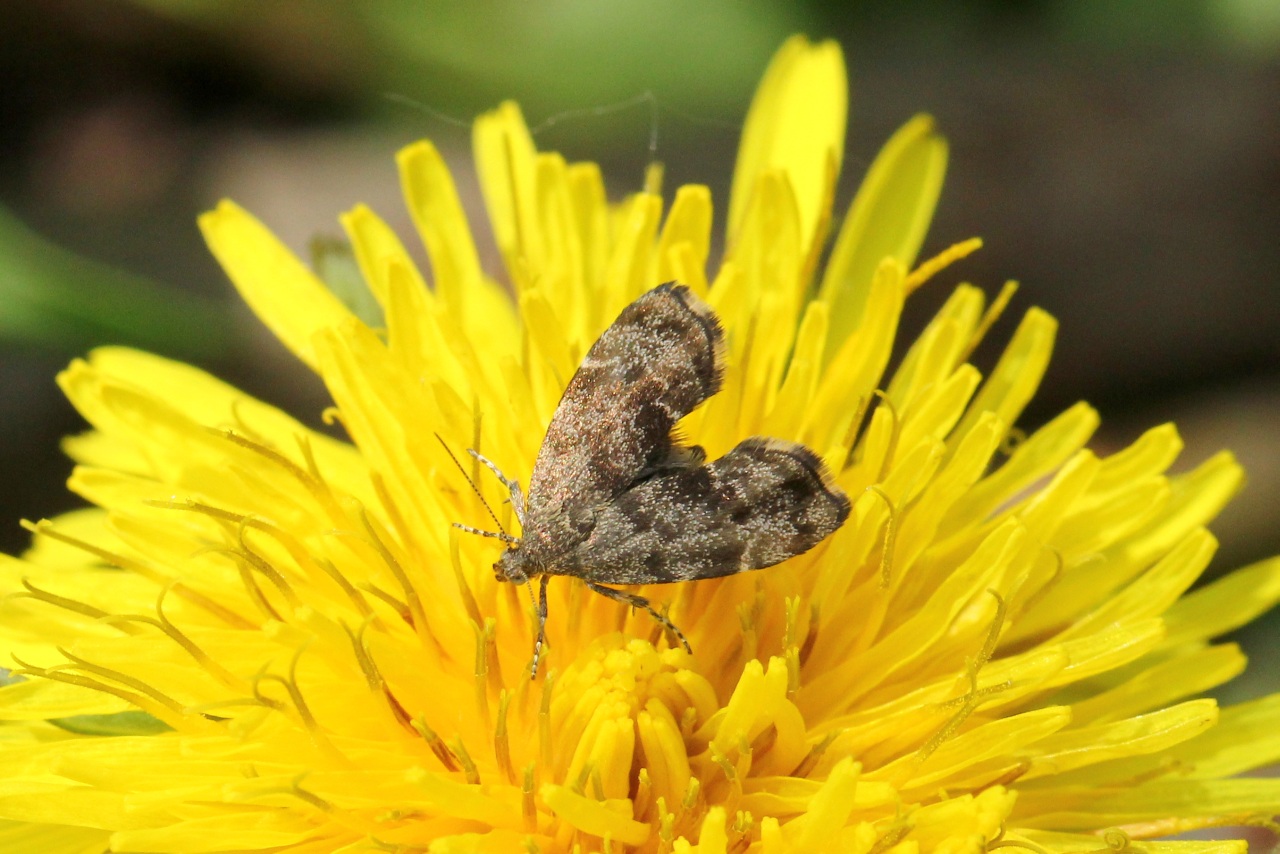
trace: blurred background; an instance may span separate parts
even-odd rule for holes
[[[391,155],[408,141],[430,136],[451,161],[472,212],[481,213],[469,157],[469,118],[507,97],[519,100],[531,125],[561,116],[538,134],[539,147],[601,162],[617,195],[639,188],[654,127],[668,189],[689,180],[708,184],[723,210],[742,116],[769,56],[792,31],[841,41],[851,75],[850,131],[837,209],[843,210],[880,144],[915,112],[930,111],[951,143],[950,173],[924,255],[976,234],[987,246],[939,285],[964,277],[995,292],[1008,277],[1023,282],[1017,303],[989,340],[1004,342],[1025,307],[1041,304],[1063,321],[1055,361],[1024,426],[1033,428],[1080,397],[1104,413],[1099,449],[1119,448],[1149,426],[1176,419],[1187,440],[1182,469],[1230,446],[1250,471],[1250,486],[1214,527],[1223,542],[1217,572],[1280,552],[1280,5],[1273,0],[1000,0],[833,3],[777,0],[486,0],[464,4],[401,0],[8,0],[0,33],[0,474],[0,549],[20,552],[27,541],[16,520],[49,516],[77,505],[62,486],[69,469],[58,439],[83,427],[52,381],[68,360],[99,343],[127,343],[198,364],[314,424],[327,401],[321,387],[249,316],[202,245],[193,218],[225,195],[247,206],[306,258],[314,239],[339,235],[336,214],[363,200],[408,235]],[[1280,668],[1263,666],[1223,692],[1235,698],[1280,689]],[[1275,645],[1280,619],[1249,628],[1239,638],[1255,655]],[[947,288],[938,285],[915,298],[908,334],[936,309]]]

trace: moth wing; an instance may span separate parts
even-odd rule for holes
[[[723,332],[712,310],[686,287],[669,282],[648,292],[630,304],[592,346],[569,383],[552,418],[530,478],[528,533],[562,549],[578,544],[592,528],[592,509],[607,503],[641,477],[659,471],[689,467],[701,462],[700,450],[674,447],[670,435],[677,421],[719,390],[723,369]]]
[[[832,480],[821,460],[804,445],[754,436],[707,466],[670,470],[637,483],[596,513],[596,527],[576,551],[572,574],[604,584],[649,584],[713,578],[770,566],[811,549],[843,524],[851,509],[848,497]]]

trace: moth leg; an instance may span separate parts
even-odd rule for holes
[[[687,652],[692,653],[691,647],[681,630],[677,627],[665,616],[652,607],[649,601],[643,597],[598,584],[590,581],[585,581],[586,585],[593,591],[608,598],[628,605],[634,608],[641,608],[647,611],[654,619],[668,630],[676,637]]]
[[[547,587],[549,575],[542,575],[540,579],[538,608],[537,606],[538,630],[531,669],[531,680],[536,679],[541,653],[545,639],[545,627],[548,609],[547,602]]]
[[[468,453],[492,472],[499,481],[508,489],[512,505],[519,521],[524,525],[524,501],[522,489],[518,482],[506,477],[496,464],[477,451],[469,448]]]

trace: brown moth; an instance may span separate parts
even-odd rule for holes
[[[468,452],[491,469],[507,488],[523,533],[522,539],[457,524],[458,528],[502,539],[508,546],[494,566],[497,580],[521,584],[539,578],[538,631],[531,672],[535,678],[545,634],[548,579],[554,575],[578,577],[594,592],[648,612],[690,649],[682,633],[643,597],[605,585],[640,585],[709,579],[767,567],[809,550],[842,525],[851,505],[816,454],[800,443],[752,436],[709,464],[701,447],[681,445],[671,432],[678,421],[719,390],[724,369],[723,331],[713,311],[685,286],[667,282],[632,302],[597,340],[570,381],[553,416],[534,465],[526,501],[519,486],[473,449]]]

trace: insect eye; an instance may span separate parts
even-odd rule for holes
[[[493,566],[496,579],[502,582],[510,582],[516,584],[525,584],[528,580],[528,576],[523,568],[522,561],[513,547],[508,549]]]

